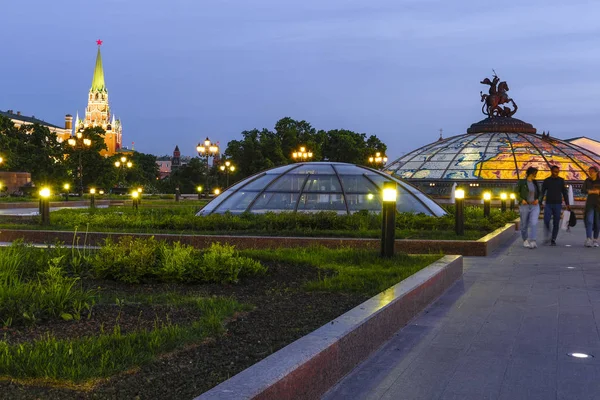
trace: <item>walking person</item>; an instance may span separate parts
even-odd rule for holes
[[[566,209],[570,211],[570,206],[568,198],[568,192],[563,178],[559,177],[560,168],[554,164],[551,168],[551,176],[547,178],[543,181],[541,192],[540,199],[546,198],[544,209],[545,244],[549,244],[556,247],[556,241],[559,229],[563,198],[566,205]],[[550,231],[550,222],[551,218],[553,221],[552,231]]]
[[[586,231],[586,240],[584,245],[587,247],[599,247],[598,239],[600,230],[600,180],[597,167],[593,166],[588,169],[589,178],[584,181],[582,189],[582,193],[587,194],[585,209],[584,219]]]
[[[537,227],[540,211],[539,200],[540,202],[540,192],[537,180],[535,179],[537,175],[538,169],[534,167],[529,167],[526,172],[526,179],[519,180],[516,191],[519,200],[521,233],[524,247],[533,249],[537,248],[536,239]]]

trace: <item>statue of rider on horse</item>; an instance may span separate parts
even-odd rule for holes
[[[515,102],[507,94],[509,88],[506,82],[500,80],[494,71],[493,79],[486,78],[479,83],[485,84],[490,86],[488,95],[480,91],[481,98],[481,102],[485,102],[482,107],[482,112],[489,117],[510,117],[515,114],[518,108]],[[506,106],[502,107],[499,105],[512,102],[513,110]]]

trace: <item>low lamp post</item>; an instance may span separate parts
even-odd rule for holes
[[[201,198],[203,187],[201,186],[197,186],[197,189],[196,187],[198,194],[198,200],[201,200]]]
[[[42,225],[49,225],[50,221],[49,210],[49,198],[51,193],[49,188],[42,188],[39,193],[41,200],[40,207],[41,221]]]
[[[501,212],[506,212],[507,208],[507,200],[508,196],[506,192],[505,194],[504,192],[500,194],[501,202]]]
[[[139,198],[140,194],[138,191],[134,191],[131,193],[132,199],[132,205],[135,210],[138,210],[139,202]]]
[[[516,195],[514,193],[510,193],[509,198],[510,196],[510,210],[511,212],[514,211]]]
[[[90,194],[90,207],[91,209],[95,208],[95,198],[96,190],[95,188],[91,188],[89,192]]]
[[[455,229],[456,235],[460,236],[464,236],[464,205],[465,191],[458,187],[455,191]]]
[[[65,191],[65,201],[69,201],[69,196],[70,184],[67,183],[63,185],[63,187]]]
[[[395,232],[396,207],[397,191],[396,182],[389,181],[384,183],[383,188],[382,221],[381,253],[381,257],[392,257],[394,254]]]
[[[141,201],[143,189],[142,187],[138,187],[137,190],[137,191],[139,195],[138,200],[138,205],[141,204]]]
[[[484,206],[483,208],[484,212],[484,217],[488,217],[490,216],[491,208],[491,194],[490,192],[486,192],[483,194]]]
[[[180,189],[181,188],[177,187],[175,189],[175,201],[178,202],[180,201]]]

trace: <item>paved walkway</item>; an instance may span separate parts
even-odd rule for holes
[[[500,399],[505,400],[600,399],[600,248],[583,248],[584,230],[581,220],[571,233],[559,232],[558,247],[541,246],[534,250],[523,248],[520,237],[488,258],[465,257],[465,275],[441,297],[408,325],[396,333],[392,339],[327,393],[323,399],[446,399],[467,400]],[[568,356],[572,352],[590,353],[595,358],[579,359]]]

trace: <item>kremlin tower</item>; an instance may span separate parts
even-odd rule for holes
[[[98,50],[91,88],[89,92],[88,101],[84,119],[80,120],[78,114],[75,123],[75,130],[81,130],[90,127],[102,127],[105,131],[104,138],[106,146],[108,150],[104,150],[100,153],[107,157],[113,155],[121,150],[122,144],[122,126],[120,120],[115,118],[111,113],[108,100],[108,92],[105,83],[100,47],[103,41],[97,40]]]

